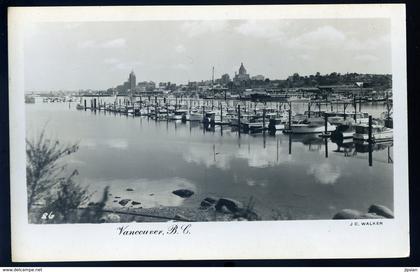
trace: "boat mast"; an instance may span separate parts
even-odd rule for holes
[[[215,95],[214,86],[214,65],[212,68],[212,84],[213,98],[212,98],[213,100]]]

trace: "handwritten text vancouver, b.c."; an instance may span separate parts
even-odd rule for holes
[[[142,236],[159,235],[175,235],[179,234],[183,235],[187,235],[191,234],[191,224],[172,224],[174,225],[170,225],[167,229],[137,229],[131,226],[127,225],[117,227],[117,231],[118,235],[127,236],[137,236],[144,235]]]

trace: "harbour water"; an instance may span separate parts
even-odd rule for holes
[[[245,203],[252,197],[255,202],[255,211],[265,220],[290,219],[331,219],[335,213],[343,209],[353,209],[367,212],[370,204],[381,204],[393,209],[393,145],[374,147],[372,167],[368,162],[368,154],[365,148],[349,145],[340,147],[329,139],[325,140],[315,135],[290,135],[282,133],[250,135],[243,133],[239,134],[228,126],[217,126],[212,130],[204,129],[200,123],[155,121],[146,117],[132,117],[109,112],[77,111],[74,103],[36,103],[26,105],[26,118],[27,138],[36,137],[45,126],[46,135],[63,143],[79,143],[79,150],[65,159],[68,169],[78,169],[79,175],[76,180],[93,194],[94,198],[100,196],[104,188],[109,185],[111,195],[140,202],[143,208],[167,206],[198,207],[202,199],[209,196],[234,198]],[[377,117],[385,108],[384,104],[366,105],[361,109]],[[191,189],[195,194],[186,200],[171,193],[177,189]],[[110,208],[120,206],[112,197],[107,204]]]

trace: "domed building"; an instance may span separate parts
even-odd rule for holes
[[[235,76],[233,80],[236,82],[239,82],[246,81],[250,80],[250,77],[248,73],[247,75],[247,71],[244,66],[242,62],[241,61],[241,65],[239,69],[239,73],[236,73],[235,71]]]

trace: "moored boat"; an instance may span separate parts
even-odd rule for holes
[[[126,113],[129,115],[134,115],[134,107],[132,106],[127,106],[126,109]]]
[[[289,129],[291,133],[301,134],[308,133],[321,133],[325,132],[325,120],[322,118],[308,118],[304,120],[296,122],[291,124]],[[327,129],[326,127],[327,132],[331,132],[335,130],[337,126],[333,125],[331,125],[328,121],[327,124]]]
[[[281,130],[285,129],[285,123],[283,119],[281,118],[273,118],[269,120],[267,129],[274,131],[275,130]]]
[[[393,129],[385,127],[386,126],[376,125],[372,125],[372,141],[376,142],[387,141],[392,141],[393,139]],[[369,126],[365,124],[357,124],[359,125],[355,125],[355,132],[353,136],[353,139],[360,141],[368,141],[369,139]]]
[[[264,123],[261,117],[260,117],[255,116],[248,119],[241,121],[241,127],[245,130],[243,131],[255,132],[259,132],[263,131],[264,127]]]
[[[188,120],[192,122],[198,122],[202,121],[203,117],[204,116],[200,113],[195,111],[191,112],[190,112]]]
[[[188,110],[178,109],[180,110],[175,110],[171,118],[171,119],[176,120],[182,120],[184,116],[185,119],[188,112]]]

